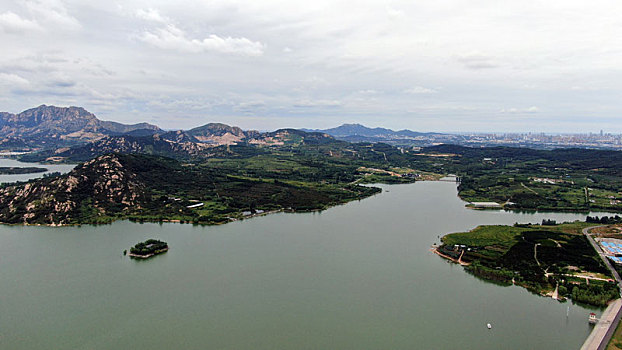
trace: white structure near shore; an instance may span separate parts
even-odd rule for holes
[[[476,208],[502,208],[502,207],[499,203],[493,202],[471,202],[468,204]]]
[[[189,208],[190,209],[199,207],[204,206],[204,203],[202,202],[199,203],[187,206],[187,208]]]

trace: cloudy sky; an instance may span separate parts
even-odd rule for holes
[[[0,0],[0,110],[14,113],[42,104],[83,106],[103,119],[128,123],[146,121],[168,128],[188,128],[215,121],[263,130],[285,127],[331,128],[344,122],[425,131],[486,131],[622,132],[622,1],[558,1],[438,0],[378,1],[311,1],[235,0],[171,1]]]

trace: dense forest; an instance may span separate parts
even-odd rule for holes
[[[622,152],[616,151],[585,149],[571,149],[537,150],[522,148],[496,147],[486,148],[473,148],[449,145],[441,145],[425,149],[426,154],[441,154],[446,156],[435,158],[436,164],[445,170],[461,176],[461,182],[458,188],[460,197],[468,201],[494,201],[503,205],[507,209],[531,209],[587,211],[594,210],[622,211]]]

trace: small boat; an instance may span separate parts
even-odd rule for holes
[[[596,324],[598,321],[597,317],[596,319],[596,314],[594,313],[590,313],[589,315],[588,322],[591,324]]]
[[[487,328],[490,329],[492,328],[492,325],[489,323],[487,323]]]

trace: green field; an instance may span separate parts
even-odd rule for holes
[[[443,244],[451,246],[457,244],[461,244],[473,247],[477,247],[496,246],[504,249],[505,251],[515,244],[521,233],[525,231],[525,228],[504,226],[500,225],[489,225],[485,226],[479,226],[471,231],[468,232],[454,233],[444,236],[442,239]]]
[[[615,332],[606,349],[607,350],[622,350],[622,322],[620,322],[616,328]]]

